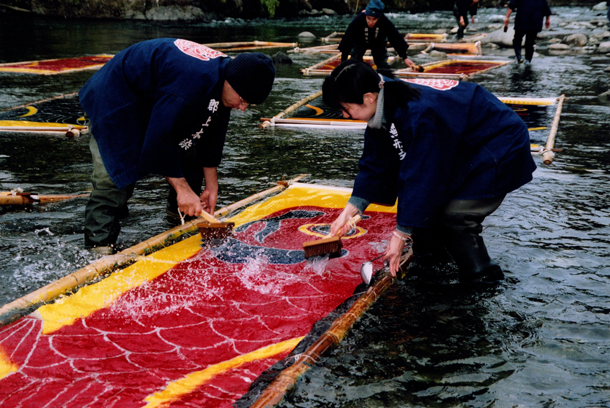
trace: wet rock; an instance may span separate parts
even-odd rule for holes
[[[306,31],[299,33],[298,36],[299,39],[316,39],[316,37],[313,33]]]
[[[280,51],[278,52],[272,56],[273,63],[277,65],[288,65],[293,63],[292,59],[286,54]]]
[[[566,51],[570,50],[570,46],[566,44],[560,43],[556,43],[558,44],[552,44],[549,46],[549,50],[556,51]]]
[[[514,28],[509,25],[507,32],[504,32],[503,29],[499,29],[490,33],[486,36],[481,39],[481,44],[488,44],[493,43],[505,47],[512,47],[512,42],[514,35]]]
[[[302,10],[303,9],[309,11],[311,11],[313,8],[311,4],[307,0],[303,0],[301,3]]]
[[[447,54],[444,52],[439,51],[435,50],[432,50],[429,54],[432,58],[441,59],[445,59],[447,58]]]
[[[598,52],[601,53],[609,53],[610,51],[610,42],[607,41],[605,42],[600,43],[597,49]]]
[[[599,11],[604,11],[608,9],[608,6],[606,5],[606,1],[599,3],[593,6],[592,9],[592,10]]]
[[[203,20],[204,14],[202,10],[193,6],[185,6],[183,7],[175,5],[172,6],[154,7],[146,11],[145,15],[148,20],[162,21]]]
[[[576,46],[581,47],[587,44],[587,40],[588,40],[587,36],[581,33],[577,33],[579,34],[573,34],[569,35],[564,38],[564,43]]]
[[[606,67],[604,70],[604,72],[609,72],[610,74],[610,67]]]
[[[335,15],[337,14],[336,11],[333,10],[328,8],[323,8],[322,11],[323,14],[328,15]]]
[[[599,95],[598,96],[598,100],[600,100],[602,102],[606,103],[610,102],[610,90],[607,91]]]

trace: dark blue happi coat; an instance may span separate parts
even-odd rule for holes
[[[448,201],[456,199],[482,199],[502,196],[531,181],[536,166],[531,156],[529,134],[526,126],[516,113],[482,87],[473,83],[445,80],[415,79],[411,85],[422,93],[420,97],[411,101],[403,108],[385,103],[386,129],[366,128],[363,154],[359,163],[360,170],[354,184],[353,197],[391,206],[398,200],[397,224],[404,227],[430,227],[435,215]]]
[[[543,23],[544,18],[551,15],[551,11],[547,0],[510,0],[508,6],[511,10],[516,11],[515,24],[514,29],[520,31],[542,31]]]
[[[199,164],[205,167],[216,167],[220,163],[230,111],[221,101],[226,65],[230,59],[226,55],[191,41],[175,39],[156,39],[135,44],[117,54],[87,81],[79,93],[80,102],[91,121],[92,133],[96,140],[106,169],[117,187],[122,188],[150,174],[156,174],[168,177],[183,177],[181,155],[199,145],[206,147],[197,149]]]
[[[338,48],[346,57],[349,54],[354,46],[358,45],[370,49],[381,48],[385,49],[388,41],[398,55],[404,60],[407,56],[408,44],[390,20],[383,13],[379,18],[376,24],[373,28],[369,28],[366,22],[366,17],[365,13],[359,13],[349,25],[344,34]]]

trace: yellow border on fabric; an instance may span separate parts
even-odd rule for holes
[[[97,283],[84,287],[74,294],[60,299],[54,303],[42,306],[38,310],[43,323],[42,334],[49,334],[65,326],[73,324],[77,319],[87,317],[96,311],[112,304],[116,299],[129,290],[137,287],[163,274],[180,262],[198,253],[201,249],[199,236],[195,236],[163,249],[141,259],[130,266],[113,274]]]
[[[10,374],[18,370],[18,366],[12,362],[11,362],[9,358],[1,346],[0,347],[0,380],[1,380]]]
[[[178,380],[172,382],[165,386],[163,390],[150,395],[143,400],[149,402],[144,408],[154,408],[163,406],[167,406],[172,402],[192,392],[214,377],[222,374],[243,364],[257,360],[268,358],[286,351],[292,351],[304,337],[299,337],[261,348],[257,350],[211,366],[201,371],[194,372]]]
[[[43,323],[42,334],[48,334],[54,332],[65,326],[73,324],[77,319],[87,317],[96,311],[109,306],[118,298],[126,292],[160,276],[180,262],[193,256],[201,250],[201,236],[196,235],[142,258],[133,264],[94,284],[81,288],[78,292],[60,299],[51,304],[41,306],[38,311]],[[314,206],[326,208],[344,208],[351,193],[351,189],[330,187],[296,183],[276,196],[248,208],[230,220],[238,226],[251,221],[261,219],[268,215],[285,209],[304,206]],[[372,205],[367,210],[379,212],[396,212],[396,204],[392,207]]]
[[[35,122],[31,121],[11,120],[4,120],[0,122],[0,127],[10,128],[11,127],[20,128],[18,127],[41,128],[66,128],[70,127],[78,129],[83,129],[87,127],[83,125],[62,123],[50,122]]]

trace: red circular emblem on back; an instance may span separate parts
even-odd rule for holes
[[[181,39],[177,39],[174,43],[177,47],[180,50],[186,54],[195,58],[205,61],[215,58],[222,57],[226,57],[226,55],[221,52],[212,49],[206,46],[190,41]]]

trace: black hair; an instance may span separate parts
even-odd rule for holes
[[[381,91],[379,86],[381,79],[378,74],[379,73],[393,80],[394,76],[391,70],[385,70],[375,71],[370,65],[360,61],[349,59],[337,66],[325,80],[323,84],[323,101],[332,108],[342,109],[342,103],[348,103],[363,104],[363,95],[369,92],[375,93]],[[384,84],[384,98],[400,106],[404,106],[410,101],[419,97],[420,92],[412,87],[407,83],[403,81],[391,81]]]

